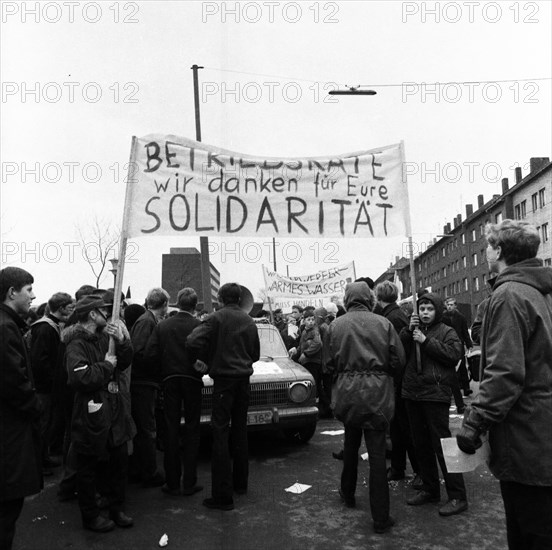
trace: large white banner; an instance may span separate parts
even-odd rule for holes
[[[291,311],[291,307],[295,304],[303,306],[312,305],[316,307],[321,307],[335,297],[343,298],[346,285],[355,279],[354,261],[345,265],[320,271],[309,275],[287,277],[279,274],[263,265],[263,273],[265,284],[266,296],[270,298],[272,310],[280,308],[285,312]]]
[[[169,135],[149,135],[142,138],[134,138],[128,179],[123,232],[129,237],[156,235],[277,237],[348,237],[381,238],[408,234],[408,192],[402,175],[403,145],[397,144],[360,152],[313,158],[288,158],[258,157],[231,152],[188,139]]]

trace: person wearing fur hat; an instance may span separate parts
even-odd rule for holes
[[[421,489],[406,500],[408,505],[419,505],[440,501],[440,488],[437,461],[442,471],[449,500],[438,509],[441,516],[449,516],[461,513],[468,508],[465,485],[462,474],[447,472],[440,440],[451,436],[449,425],[449,409],[451,401],[452,389],[456,375],[455,368],[463,353],[463,346],[455,330],[441,321],[444,308],[442,300],[434,293],[425,293],[418,301],[418,314],[412,314],[408,327],[403,328],[400,335],[408,358],[402,385],[402,398],[406,400],[406,408],[410,422],[414,446],[422,480]],[[416,348],[419,344],[421,360],[418,364]]]
[[[75,392],[71,431],[71,439],[76,454],[78,499],[84,528],[98,532],[108,532],[116,526],[131,527],[134,521],[124,513],[128,457],[127,442],[134,434],[133,426],[127,424],[132,421],[127,413],[119,390],[118,373],[130,366],[133,353],[129,335],[123,322],[108,323],[111,307],[101,296],[91,295],[80,298],[75,307],[78,322],[64,338],[66,343],[65,365],[68,373],[68,382]],[[108,495],[110,520],[102,517],[96,500],[96,487],[98,481],[111,490]],[[98,474],[97,465],[103,459],[108,459],[107,467]],[[109,349],[110,336],[116,341],[114,354]],[[97,476],[107,477],[100,480]]]

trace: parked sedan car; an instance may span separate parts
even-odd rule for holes
[[[248,429],[280,429],[290,438],[299,442],[307,442],[315,433],[319,410],[316,406],[316,387],[312,375],[302,366],[290,359],[282,338],[276,327],[263,320],[257,323],[260,340],[261,357],[253,366],[254,372],[250,379],[251,394],[248,415]],[[207,374],[203,379],[201,423],[208,426],[211,419],[213,381]]]

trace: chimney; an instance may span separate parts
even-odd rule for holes
[[[530,172],[531,174],[540,170],[541,169],[551,161],[548,157],[533,157],[531,158],[530,159]]]
[[[499,199],[500,197],[500,195],[498,194],[493,194],[493,200]]]
[[[447,222],[446,229],[445,233],[447,234],[451,232],[451,225],[452,224],[448,223]]]
[[[504,194],[508,191],[509,187],[508,182],[508,178],[502,178],[502,194]]]
[[[443,234],[447,234],[448,230],[447,232],[447,225],[444,225],[443,228]]]
[[[454,225],[454,228],[458,227],[459,223],[458,222],[458,217],[455,217],[453,221]]]
[[[515,180],[516,184],[520,182],[523,178],[522,177],[522,171],[521,167],[516,167],[515,170]]]
[[[460,226],[462,222],[462,219],[461,214],[459,214],[456,216],[457,222],[457,226]]]
[[[484,205],[484,197],[481,193],[479,196],[478,194],[478,209],[482,208]]]
[[[466,204],[466,218],[470,217],[473,213],[473,205],[471,204]]]

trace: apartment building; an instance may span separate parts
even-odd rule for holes
[[[528,175],[522,177],[522,168],[515,168],[515,183],[511,188],[507,178],[502,179],[502,195],[494,195],[487,203],[482,195],[477,196],[477,208],[474,212],[473,204],[466,204],[466,219],[459,214],[443,228],[443,235],[436,239],[414,259],[414,265],[417,288],[429,288],[444,299],[453,295],[457,300],[459,309],[470,321],[474,316],[478,305],[488,294],[488,268],[486,256],[485,224],[497,223],[504,219],[522,219],[536,226],[540,234],[541,240],[538,257],[548,266],[552,265],[552,164],[549,158],[530,158]],[[380,276],[378,280],[399,278],[403,291],[400,298],[406,298],[412,294],[410,275],[410,263],[402,259]]]

